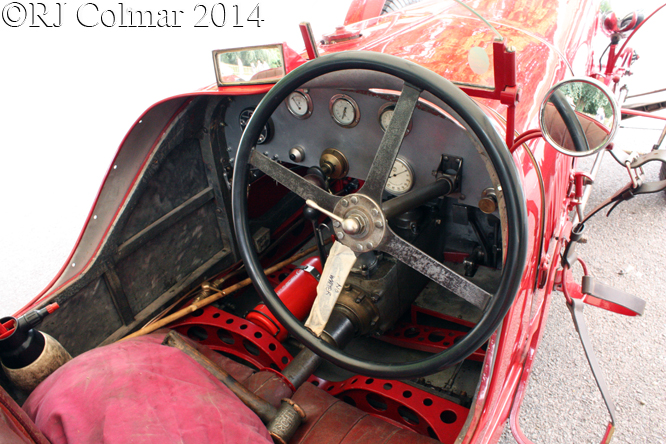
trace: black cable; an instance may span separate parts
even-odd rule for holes
[[[612,43],[609,43],[609,44],[605,49],[599,59],[599,70],[603,69],[602,68],[602,60],[605,54],[608,50],[610,47]]]

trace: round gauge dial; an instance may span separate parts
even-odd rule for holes
[[[254,111],[255,110],[251,108],[243,110],[240,114],[239,119],[239,123],[243,132],[246,126]],[[269,139],[270,135],[269,129],[269,125],[268,123],[263,127],[256,144],[263,144]]]
[[[395,195],[406,193],[413,187],[414,181],[414,175],[413,170],[409,163],[404,159],[398,156],[392,168],[387,181],[385,190]]]
[[[384,132],[386,131],[389,125],[395,110],[395,103],[388,103],[383,105],[380,109],[378,118],[380,126]],[[410,120],[408,127],[405,133],[406,136],[411,130],[412,125],[412,121]]]
[[[340,125],[344,127],[353,127],[357,125],[360,119],[360,111],[355,101],[349,96],[343,94],[339,94],[332,97],[329,106],[330,113],[333,119]]]
[[[312,113],[313,107],[312,101],[309,95],[303,91],[298,90],[293,92],[287,97],[286,101],[286,105],[290,113],[296,117],[300,119],[305,119],[309,117]]]

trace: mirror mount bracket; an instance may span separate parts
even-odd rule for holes
[[[507,106],[506,131],[506,142],[508,148],[514,146],[515,122],[515,108],[520,99],[520,94],[523,87],[516,82],[516,48],[512,46],[507,46],[505,40],[501,38],[496,38],[493,42],[493,58],[494,80],[494,88],[483,89],[464,85],[458,85],[468,96],[501,101],[500,103]]]

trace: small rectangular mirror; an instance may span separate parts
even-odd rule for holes
[[[213,56],[218,86],[269,83],[275,83],[285,75],[283,49],[282,44],[219,50],[213,51]]]

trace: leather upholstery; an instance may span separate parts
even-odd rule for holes
[[[309,383],[305,383],[297,391],[291,399],[304,410],[307,417],[289,444],[431,444],[439,442],[418,434],[410,430],[404,429],[362,411],[332,396]]]
[[[3,388],[0,387],[0,442],[4,444],[49,444],[44,435],[40,432],[32,421],[28,416],[18,405]]]

